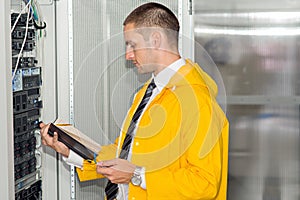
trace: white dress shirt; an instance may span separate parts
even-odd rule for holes
[[[156,87],[153,91],[152,95],[149,100],[141,115],[142,116],[144,112],[147,108],[150,103],[162,90],[168,83],[172,76],[184,65],[185,65],[185,61],[182,57],[164,69],[155,76],[153,74],[152,76],[156,85]],[[75,167],[82,168],[83,164],[83,158],[82,158],[77,154],[70,150],[69,158],[63,157],[63,159],[67,164],[77,166]],[[128,184],[119,184],[119,192],[117,198],[119,200],[123,199],[127,199],[128,195]],[[140,187],[144,189],[146,189],[145,169],[143,167],[142,175],[141,173],[142,182]],[[133,143],[131,143],[131,146],[130,151],[128,156],[128,160],[131,160],[132,151],[131,151]],[[140,121],[140,117],[137,122],[136,128],[137,127]],[[136,130],[135,128],[134,133],[134,135]],[[122,196],[125,195],[125,198]]]

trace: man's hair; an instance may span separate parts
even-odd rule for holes
[[[180,26],[177,18],[173,12],[169,9],[163,5],[156,3],[150,2],[152,3],[147,3],[142,5],[138,7],[129,14],[125,20],[123,24],[124,26],[130,23],[134,24],[136,28],[152,27],[156,27],[161,28],[165,30],[165,32],[174,32],[170,35],[171,34],[169,33],[166,33],[171,36],[172,34],[178,40],[178,35]]]

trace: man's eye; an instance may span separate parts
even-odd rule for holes
[[[135,44],[131,42],[126,42],[127,49],[128,48],[135,48]]]

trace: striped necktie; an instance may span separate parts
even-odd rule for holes
[[[149,84],[145,93],[142,100],[139,105],[133,116],[128,129],[123,143],[121,152],[119,156],[119,158],[123,159],[127,159],[129,154],[130,148],[136,125],[137,122],[140,116],[148,102],[152,94],[153,90],[156,86],[153,78],[150,84]],[[118,185],[110,181],[109,180],[105,189],[107,200],[112,200],[116,199],[117,194],[118,190]]]

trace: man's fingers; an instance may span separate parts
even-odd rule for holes
[[[116,161],[116,159],[112,159],[112,160],[101,161],[97,163],[98,166],[103,167],[110,167],[117,164]]]
[[[42,140],[42,144],[47,146],[47,142],[43,139]]]
[[[58,142],[58,136],[57,132],[54,132],[53,139],[53,143],[54,143]]]
[[[39,127],[42,128],[46,125],[46,124],[41,121],[40,123],[39,121]]]
[[[97,168],[98,173],[100,173],[104,175],[105,177],[111,170],[109,168],[103,167],[98,165]]]
[[[40,131],[42,138],[45,137],[49,136],[48,135],[48,133],[49,125],[47,125],[45,124],[41,129]]]

